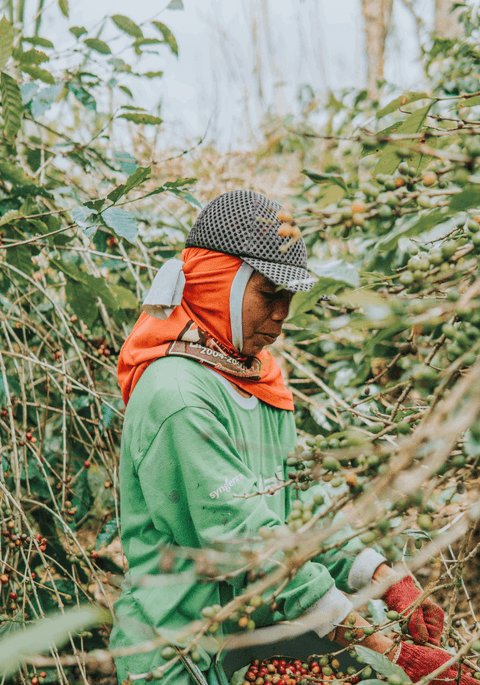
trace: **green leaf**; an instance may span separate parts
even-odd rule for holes
[[[137,167],[133,174],[130,175],[125,184],[119,185],[107,195],[108,199],[115,203],[132,189],[140,185],[150,177],[151,173],[151,166],[147,167]]]
[[[132,92],[127,86],[123,85],[119,85],[118,88],[127,94],[129,98],[133,99],[133,97],[134,97]]]
[[[43,52],[33,48],[27,51],[23,51],[18,50],[18,56],[16,55],[22,66],[24,64],[37,66],[44,62],[49,61],[49,57]]]
[[[471,107],[480,105],[480,96],[478,95],[473,97],[462,100],[457,103],[457,108],[464,107]]]
[[[0,160],[0,178],[1,178],[11,183],[15,186],[27,185],[31,183],[31,179],[29,179],[20,167]]]
[[[79,37],[87,33],[87,31],[85,27],[75,26],[73,26],[69,28],[69,32],[73,34],[78,41]]]
[[[147,113],[139,112],[127,112],[120,115],[116,118],[123,118],[134,123],[139,124],[143,124],[156,125],[161,124],[163,120],[161,118],[151,115]]]
[[[319,173],[311,170],[303,169],[302,173],[316,183],[324,184],[323,183],[335,184],[339,186],[348,193],[349,190],[344,180],[341,175],[332,173]]]
[[[30,75],[32,79],[41,81],[50,85],[54,85],[55,83],[54,79],[51,73],[44,69],[36,66],[24,65],[20,65],[21,71]]]
[[[373,173],[374,176],[380,173],[387,174],[393,174],[401,161],[397,153],[400,145],[404,147],[411,147],[415,145],[416,141],[407,139],[396,143],[387,143],[380,155],[376,166]],[[427,116],[429,110],[432,106],[434,102],[430,102],[427,106],[417,109],[404,120],[396,126],[396,133],[401,134],[417,133],[423,125]]]
[[[58,6],[62,14],[67,18],[69,17],[69,5],[68,0],[58,0]]]
[[[111,50],[107,43],[97,38],[87,38],[84,42],[89,48],[101,54],[111,54]]]
[[[128,35],[138,38],[143,38],[143,33],[141,29],[137,24],[127,17],[123,15],[117,14],[110,16],[112,20],[118,28]]]
[[[166,181],[163,185],[158,187],[154,190],[145,195],[144,198],[165,192],[171,192],[174,194],[179,195],[181,192],[186,194],[186,187],[191,185],[198,179],[194,178],[185,178],[179,177],[174,181]],[[201,206],[198,202],[192,198],[197,206]]]
[[[170,1],[166,9],[177,10],[183,10],[184,8],[183,0],[170,0]]]
[[[34,45],[38,45],[45,48],[54,48],[54,44],[49,40],[43,37],[37,36],[30,37],[21,37],[22,42],[26,42]]]
[[[77,224],[85,233],[88,237],[92,237],[94,235],[100,224],[98,214],[85,206],[79,206],[74,208],[71,212],[72,217]]]
[[[62,271],[67,278],[67,282],[73,282],[81,284],[85,287],[89,297],[93,297],[96,303],[95,297],[99,297],[107,307],[117,310],[117,302],[114,295],[107,286],[103,278],[99,277],[95,277],[79,269],[75,264],[58,259],[50,259],[50,264],[52,267]]]
[[[88,109],[96,111],[96,102],[91,93],[84,88],[84,87],[74,83],[75,82],[68,82],[67,86],[74,95],[76,99]]]
[[[401,667],[396,664],[394,664],[384,655],[367,648],[360,645],[356,645],[355,649],[357,653],[364,661],[364,663],[368,664],[379,674],[387,677],[396,674],[400,675],[405,683],[411,683],[411,681]]]
[[[124,173],[131,174],[134,172],[138,165],[134,157],[127,152],[119,151],[113,151],[112,157],[115,164],[117,164]]]
[[[431,540],[431,537],[426,531],[417,529],[407,529],[401,534],[406,535],[415,540],[418,539],[422,539]]]
[[[480,206],[480,185],[475,185],[473,184],[466,187],[458,194],[452,196],[449,203],[449,212],[453,213],[475,207]]]
[[[241,669],[234,672],[229,682],[229,685],[242,685],[245,681],[245,676],[249,669],[250,669],[250,665],[245,666]]]
[[[406,222],[397,226],[385,236],[376,242],[375,250],[379,252],[385,252],[395,249],[400,238],[412,237],[420,234],[436,225],[440,224],[448,219],[448,214],[442,213],[441,209],[437,208],[425,214],[419,218],[416,216],[412,221]]]
[[[15,247],[10,247],[4,251],[4,258],[6,258],[7,262],[11,264],[28,276],[31,276],[33,272],[33,266],[31,248],[27,245],[19,245]]]
[[[138,225],[137,221],[133,215],[125,210],[117,207],[110,207],[101,213],[104,222],[109,227],[119,236],[124,238],[133,244],[134,244],[138,231]]]
[[[122,286],[118,285],[111,285],[110,289],[116,297],[118,309],[137,309],[139,305],[138,301],[136,297],[131,290]]]
[[[64,83],[59,83],[42,89],[35,94],[32,100],[30,108],[33,117],[37,118],[43,115],[52,105],[58,99],[62,92],[64,87]]]
[[[107,522],[97,536],[95,546],[96,550],[98,550],[103,546],[108,546],[115,538],[119,536],[119,528],[118,519],[114,518]]]
[[[351,264],[341,259],[327,262],[319,266],[314,267],[314,273],[321,279],[330,279],[351,287],[358,287],[360,283],[360,278],[356,268]]]
[[[167,44],[170,48],[173,54],[175,54],[178,58],[178,46],[174,36],[168,27],[164,24],[158,21],[152,21],[152,23],[157,30],[162,34],[163,38]]]
[[[13,29],[12,25],[4,15],[0,21],[0,69],[4,67],[12,54],[13,48]]]
[[[85,323],[91,329],[98,315],[98,308],[96,298],[88,286],[81,282],[77,282],[72,280],[67,280],[65,291],[67,302],[72,308],[77,317]]]
[[[149,78],[149,79],[162,77],[164,72],[162,71],[149,71],[143,73],[142,76]]]
[[[8,74],[1,72],[0,88],[2,103],[2,116],[4,120],[4,133],[6,138],[13,143],[21,125],[21,121],[23,110],[22,98],[20,89],[15,80]]]
[[[17,670],[18,666],[26,657],[38,654],[47,650],[53,645],[60,647],[68,641],[72,632],[78,632],[97,624],[111,621],[110,614],[92,604],[92,605],[78,609],[76,608],[61,614],[56,614],[49,618],[36,622],[33,626],[2,640],[0,644],[0,669],[2,676],[7,678]]]
[[[396,98],[387,105],[381,109],[377,111],[376,118],[380,118],[396,110],[401,107],[405,106],[420,99],[429,98],[428,94],[424,92],[408,92]]]

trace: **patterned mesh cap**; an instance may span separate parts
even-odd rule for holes
[[[308,291],[313,286],[314,280],[307,272],[307,253],[303,238],[296,241],[283,253],[280,248],[290,242],[290,238],[279,236],[278,231],[281,224],[276,215],[282,209],[281,205],[254,191],[242,190],[233,190],[225,193],[215,198],[203,208],[187,237],[186,247],[198,247],[237,256],[278,286],[284,286],[289,292]]]

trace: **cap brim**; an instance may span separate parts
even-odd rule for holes
[[[283,286],[288,292],[310,291],[317,279],[312,277],[305,268],[296,266],[247,257],[242,257],[242,260],[264,276],[278,286]]]

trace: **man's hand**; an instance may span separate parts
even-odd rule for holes
[[[408,624],[409,631],[415,643],[420,644],[429,643],[436,646],[440,646],[440,642],[444,621],[444,613],[441,608],[429,599],[426,599],[410,616]],[[400,613],[417,600],[421,593],[415,586],[411,577],[407,576],[388,589],[383,598],[390,610],[394,610]]]
[[[451,659],[452,656],[441,650],[417,645],[412,645],[404,642],[401,647],[400,654],[395,663],[401,667],[414,683],[421,679],[422,677],[431,673]],[[468,668],[457,663],[446,669],[435,679],[429,685],[448,685],[448,683],[463,685],[477,685],[478,681],[471,676],[471,672]],[[459,669],[461,674],[459,679]]]
[[[410,616],[408,625],[409,631],[415,643],[420,644],[429,643],[436,646],[440,646],[440,640],[443,628],[444,618],[444,613],[441,608],[428,598]],[[394,610],[401,613],[417,600],[421,593],[415,586],[411,577],[407,576],[390,586],[383,596],[389,610]],[[373,582],[379,582],[389,577],[399,578],[397,574],[386,564],[381,564],[374,573]]]

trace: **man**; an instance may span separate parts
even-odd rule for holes
[[[280,206],[257,192],[239,190],[219,195],[202,210],[187,239],[181,260],[170,260],[160,270],[144,303],[144,310],[121,351],[118,372],[126,409],[120,469],[122,539],[130,570],[117,607],[118,622],[110,640],[113,647],[138,644],[162,633],[174,645],[183,629],[199,617],[204,606],[225,605],[241,593],[246,583],[244,574],[228,574],[225,581],[197,582],[194,561],[179,553],[168,581],[159,572],[160,551],[216,546],[231,552],[233,541],[257,537],[259,529],[282,526],[291,509],[290,489],[279,487],[284,477],[286,456],[296,443],[292,395],[285,386],[278,365],[266,347],[279,336],[294,292],[311,289],[305,244]],[[345,628],[339,627],[353,607],[345,595],[392,573],[381,555],[353,540],[343,547],[343,554],[329,553],[305,564],[276,597],[276,613],[263,605],[252,614],[257,626],[283,619],[295,620],[313,608],[323,617],[315,632],[346,645]],[[164,673],[164,683],[191,683],[181,659],[168,669],[160,648],[117,659],[120,682],[130,674],[142,682]],[[394,650],[392,641],[380,633],[366,637],[363,644],[396,660],[402,665],[432,672],[445,653],[407,644]],[[439,645],[444,613],[430,601],[416,611],[410,629],[416,640]],[[410,578],[395,583],[385,598],[392,609],[403,610],[419,595]],[[207,672],[212,661],[206,650],[195,648],[200,674]],[[369,625],[358,614],[356,625]],[[301,493],[306,502],[313,494]],[[442,655],[436,662],[429,653]],[[241,497],[261,491],[261,496]]]

